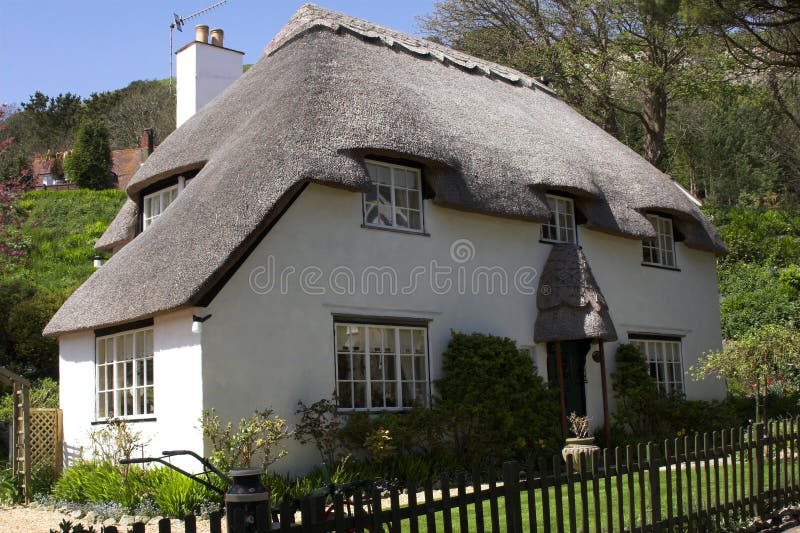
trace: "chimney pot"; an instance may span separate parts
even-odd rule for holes
[[[211,29],[211,44],[219,47],[223,47],[223,40],[224,34],[223,30],[219,28]]]
[[[208,43],[209,28],[208,25],[197,25],[195,29],[196,33],[195,40],[204,43]]]
[[[154,147],[154,130],[151,128],[147,128],[143,130],[140,142],[140,148],[145,149],[148,155],[152,154]]]

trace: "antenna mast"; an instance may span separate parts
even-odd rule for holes
[[[221,1],[193,13],[185,17],[181,17],[177,14],[173,12],[173,17],[174,21],[169,25],[170,35],[170,71],[169,84],[170,94],[173,95],[173,30],[176,29],[181,32],[183,31],[183,25],[188,21],[210,11],[227,3],[228,0],[221,0]]]

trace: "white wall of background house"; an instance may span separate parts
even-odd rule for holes
[[[512,276],[521,267],[533,267],[541,273],[551,246],[540,242],[540,225],[443,208],[425,200],[425,235],[362,228],[362,195],[312,184],[296,200],[204,312],[214,315],[203,326],[203,395],[206,407],[215,406],[222,417],[236,419],[257,408],[271,406],[279,415],[292,419],[299,399],[309,403],[328,396],[335,390],[334,315],[369,317],[396,317],[428,320],[429,365],[433,380],[440,375],[441,356],[450,338],[450,330],[508,336],[520,346],[533,346],[533,326],[536,315],[536,279],[531,294],[520,293],[510,280],[507,294],[488,294],[485,283],[476,292],[470,288],[472,273],[477,267],[501,267]],[[721,345],[714,254],[694,251],[677,243],[679,271],[642,267],[642,243],[580,228],[578,237],[608,304],[622,342],[629,332],[682,336],[684,368],[688,368],[701,352]],[[431,261],[453,269],[451,290],[436,294],[425,277],[412,294],[377,294],[374,284],[362,295],[360,275],[368,266],[392,266],[399,274],[399,287],[407,285],[413,267],[422,266],[430,272]],[[602,422],[599,364],[587,359],[587,409],[596,424]],[[293,446],[288,457],[275,466],[279,470],[300,471],[319,461],[313,450]],[[343,266],[356,273],[356,294],[336,294],[327,282],[332,271]],[[719,381],[695,383],[686,377],[687,396],[692,399],[722,398],[725,389]],[[305,267],[319,267],[322,277],[305,285],[324,287],[324,294],[309,294],[300,287],[299,279]],[[451,245],[460,239],[469,239],[476,253],[462,264],[452,260]],[[266,273],[270,254],[275,258],[276,285],[265,295]],[[547,374],[544,344],[533,350],[540,373]],[[467,290],[462,295],[457,288],[458,267],[466,269]],[[286,294],[282,294],[280,278],[286,267],[292,267]],[[609,372],[613,370],[614,344],[607,346]],[[251,277],[258,283],[258,292],[251,288]]]
[[[131,428],[140,433],[150,443],[144,453],[151,454],[170,449],[190,449],[202,452],[203,443],[198,421],[202,412],[202,382],[200,336],[191,332],[192,310],[186,310],[155,317],[153,327],[154,357],[153,361],[155,414],[131,418]],[[82,447],[86,458],[91,452],[90,433],[102,427],[96,414],[96,396],[97,384],[95,332],[89,331],[60,336],[60,404],[64,414],[64,442],[68,453],[66,459],[68,464],[80,457]]]

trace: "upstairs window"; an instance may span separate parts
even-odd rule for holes
[[[646,337],[629,337],[630,342],[640,350],[644,357],[651,375],[654,379],[660,391],[666,394],[684,395],[684,388],[683,367],[682,363],[681,342],[679,338]]]
[[[646,216],[653,226],[656,232],[656,237],[643,240],[643,264],[653,266],[676,267],[673,230],[672,221],[671,219],[655,215]]]
[[[576,237],[574,204],[572,199],[564,197],[552,195],[546,195],[547,202],[551,212],[551,217],[549,221],[542,225],[541,239],[544,241],[558,243],[576,243]]]
[[[367,161],[366,166],[372,182],[372,187],[363,197],[364,224],[371,227],[392,228],[409,231],[418,232],[423,232],[423,212],[421,178],[420,170],[412,167],[373,161]]]
[[[115,418],[140,418],[154,415],[153,328],[148,328],[96,338],[96,416],[99,421]]]
[[[337,396],[340,408],[352,410],[395,410],[413,407],[417,403],[428,405],[428,354],[425,327],[404,327],[398,326],[337,323],[335,330]]]
[[[179,192],[179,186],[175,185],[144,196],[143,201],[143,230],[146,230],[153,221],[160,216],[177,197]]]

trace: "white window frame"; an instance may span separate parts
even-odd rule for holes
[[[629,335],[629,342],[640,350],[644,357],[650,374],[654,379],[660,391],[666,394],[685,395],[685,382],[681,339],[673,337],[647,336]]]
[[[574,201],[570,198],[562,196],[547,194],[546,197],[551,214],[550,220],[541,226],[541,240],[545,242],[575,244],[577,241],[577,233],[575,219]]]
[[[147,195],[143,197],[143,223],[142,227],[144,231],[178,198],[181,187],[177,184]],[[154,209],[156,203],[158,207]]]
[[[430,376],[427,331],[427,327],[372,323],[358,323],[337,321],[334,325],[336,388],[340,409],[344,411],[398,411],[410,409],[416,404],[429,405],[430,389]],[[353,336],[355,328],[361,328],[364,346],[356,345]],[[401,344],[401,336],[405,334],[409,335],[410,343],[406,351]],[[372,346],[373,330],[377,330],[374,336],[380,338],[381,346]],[[363,387],[363,403],[356,401],[359,387]],[[377,394],[382,398],[379,404],[373,401],[373,394]],[[377,368],[382,376],[372,376]],[[392,359],[387,367],[387,355]],[[358,373],[355,369],[360,364],[361,369]]]
[[[372,181],[371,191],[363,194],[362,200],[363,222],[366,227],[381,228],[389,228],[394,230],[415,233],[424,233],[425,228],[421,169],[413,167],[367,159],[365,162]],[[398,184],[400,172],[414,174],[414,186],[410,188],[404,187]],[[389,183],[379,183],[375,174],[378,168],[388,169],[389,173]],[[382,187],[388,190],[390,197],[388,203],[380,203],[381,196],[379,192]],[[411,213],[419,213],[419,227],[411,227]],[[391,222],[381,222],[381,210],[388,211],[385,215],[391,215]],[[408,193],[416,193],[418,200],[413,206]],[[377,216],[374,221],[367,221],[374,209]],[[406,206],[399,205],[401,199],[404,195],[406,199]],[[398,220],[405,218],[406,225],[399,224]],[[368,199],[371,195],[375,199]]]
[[[647,218],[651,223],[656,233],[656,237],[642,240],[642,265],[657,266],[671,268],[676,268],[677,266],[673,228],[673,223],[671,219],[653,214],[648,214]]]
[[[155,396],[153,326],[96,337],[95,368],[95,410],[96,420],[124,419],[131,420],[155,417]]]

